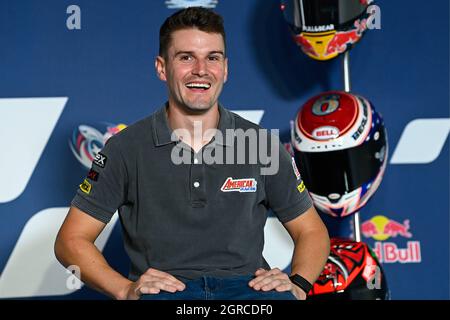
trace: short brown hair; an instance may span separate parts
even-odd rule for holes
[[[191,28],[195,28],[208,33],[217,33],[222,35],[225,47],[225,32],[223,23],[223,19],[220,15],[209,9],[201,7],[190,7],[178,11],[166,19],[160,29],[159,42],[159,55],[163,57],[167,57],[167,52],[171,39],[171,34],[176,31]]]

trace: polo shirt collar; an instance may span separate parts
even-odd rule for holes
[[[177,142],[171,139],[172,131],[170,128],[166,114],[166,109],[168,106],[168,102],[164,106],[157,110],[153,117],[153,135],[155,144],[157,147],[166,145]],[[232,142],[225,138],[227,129],[235,130],[235,119],[232,113],[223,107],[219,103],[219,111],[220,115],[218,127],[218,131],[222,134],[223,139],[214,139],[217,143],[221,145],[232,146]]]

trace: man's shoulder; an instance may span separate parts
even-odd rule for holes
[[[152,123],[151,118],[152,120],[152,115],[150,115],[133,123],[122,130],[114,136],[116,140],[127,141],[127,140],[131,140],[133,141],[137,139],[138,140],[142,139],[144,137],[145,133],[151,132]]]
[[[123,129],[112,137],[111,140],[115,140],[121,147],[130,147],[134,145],[139,145],[152,139],[153,127],[153,119],[157,111],[135,122]]]
[[[230,115],[230,116],[234,118],[235,128],[235,129],[239,129],[246,130],[250,129],[261,130],[259,129],[265,130],[264,128],[259,125],[248,120],[244,118],[236,113],[231,111],[228,109],[226,109]]]

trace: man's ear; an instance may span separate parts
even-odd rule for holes
[[[161,56],[157,56],[155,60],[155,68],[158,76],[160,80],[165,81],[167,81],[166,74],[166,66],[164,58]]]
[[[225,58],[224,65],[224,83],[226,83],[228,76],[228,58]]]

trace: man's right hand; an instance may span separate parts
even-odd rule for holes
[[[173,293],[177,291],[183,291],[185,288],[185,284],[168,273],[153,268],[149,268],[136,282],[131,282],[127,289],[126,299],[131,300],[138,300],[142,294],[158,294],[161,290]]]

